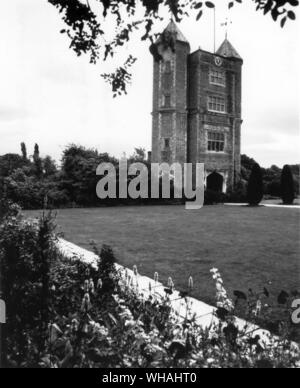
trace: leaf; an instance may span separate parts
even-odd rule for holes
[[[212,2],[207,2],[205,3],[206,7],[207,7],[212,9],[216,7],[215,6]]]
[[[235,292],[234,290],[234,297],[235,295],[238,299],[242,300],[245,300],[246,302],[247,298],[246,294],[240,291],[236,290]]]
[[[198,9],[202,8],[203,4],[202,2],[198,3],[197,3],[194,8],[197,9]]]
[[[275,8],[271,11],[271,14],[274,21],[277,21],[279,14],[278,10]]]
[[[287,15],[288,15],[288,18],[292,19],[290,20],[295,20],[296,18],[296,16],[294,12],[293,11],[289,11]]]
[[[199,21],[203,14],[203,13],[202,9],[198,14],[196,20]]]
[[[268,1],[264,7],[264,15],[265,15],[269,12],[270,12],[273,6],[273,0],[268,0]]]
[[[113,323],[114,323],[116,326],[118,322],[117,321],[115,317],[110,313],[108,313],[108,315]]]
[[[279,305],[283,305],[286,304],[289,298],[289,294],[287,292],[283,291],[281,291],[280,295],[278,297],[278,303]]]

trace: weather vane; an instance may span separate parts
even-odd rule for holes
[[[225,34],[226,40],[228,37],[228,33],[230,25],[232,25],[232,21],[230,20],[228,19],[230,18],[226,18],[226,21],[220,25],[223,27],[225,27],[225,32],[226,30]]]

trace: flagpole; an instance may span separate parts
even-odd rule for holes
[[[214,7],[214,54],[216,51],[216,7]]]

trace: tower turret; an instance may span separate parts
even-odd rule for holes
[[[226,38],[216,53],[218,55],[231,59],[237,59],[242,61],[242,59],[241,57],[236,50],[232,45],[227,38]]]
[[[173,21],[171,21],[161,36],[151,48],[154,59],[153,115],[152,146],[152,162],[162,163],[163,162],[171,163],[175,162],[184,163],[187,159],[187,97],[188,57],[190,53],[190,45],[182,33]]]

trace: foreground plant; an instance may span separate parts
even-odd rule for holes
[[[140,277],[136,265],[132,272],[121,273],[118,269],[112,249],[106,246],[100,251],[98,263],[93,266],[84,263],[81,257],[65,258],[55,248],[55,236],[51,217],[47,216],[36,222],[23,221],[21,214],[14,214],[6,217],[1,225],[0,250],[1,263],[6,265],[2,282],[5,296],[10,302],[5,337],[5,365],[9,367],[78,368],[172,368],[176,367],[189,368],[254,368],[258,367],[287,368],[299,367],[299,349],[290,342],[286,334],[281,333],[276,337],[270,335],[265,339],[249,331],[249,327],[240,328],[234,315],[241,300],[247,302],[249,313],[254,309],[259,318],[262,310],[261,296],[254,302],[241,292],[236,292],[236,302],[232,301],[227,294],[221,275],[217,269],[212,270],[217,292],[216,301],[217,309],[209,327],[205,329],[199,325],[193,311],[193,301],[191,297],[195,281],[190,277],[187,290],[175,294],[173,280],[169,279],[164,295],[157,295],[158,277],[157,272],[147,292],[140,287]],[[183,307],[181,312],[174,311],[172,304],[179,298]],[[282,293],[280,301],[285,301],[290,296]]]
[[[235,306],[226,293],[220,273],[216,269],[212,271],[217,286],[217,304],[216,317],[209,328],[204,329],[199,326],[189,307],[191,302],[189,294],[193,287],[193,280],[189,279],[189,291],[181,293],[183,302],[186,306],[187,313],[180,317],[172,308],[173,286],[165,289],[165,297],[158,297],[153,286],[149,286],[149,293],[145,297],[145,290],[139,290],[137,267],[132,274],[126,273],[124,278],[114,269],[114,275],[107,273],[114,286],[107,292],[102,286],[106,279],[101,279],[96,290],[89,288],[91,274],[95,276],[94,283],[99,275],[94,268],[79,269],[78,276],[82,284],[78,299],[77,312],[69,312],[68,318],[56,322],[59,328],[58,335],[49,348],[49,352],[40,364],[44,367],[109,368],[117,367],[130,368],[147,368],[151,367],[218,368],[295,367],[299,366],[299,349],[282,337],[270,336],[263,338],[250,332],[248,327],[240,329],[234,316]],[[74,267],[78,265],[77,261],[67,264]],[[86,279],[81,276],[84,272]],[[154,277],[158,280],[158,274]]]

